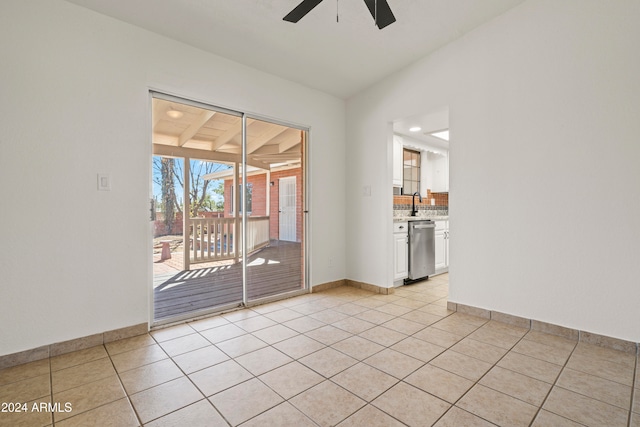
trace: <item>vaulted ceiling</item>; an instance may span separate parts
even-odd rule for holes
[[[397,21],[381,30],[377,28],[363,0],[324,0],[298,23],[285,22],[282,18],[299,4],[299,0],[66,0],[71,2],[232,60],[333,95],[346,99],[388,75],[405,67],[524,1],[520,0],[387,0]]]

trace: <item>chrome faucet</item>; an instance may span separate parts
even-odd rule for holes
[[[411,216],[416,216],[417,212],[415,205],[415,196],[417,195],[419,198],[419,202],[422,203],[422,198],[419,192],[417,190],[412,196],[412,207]]]

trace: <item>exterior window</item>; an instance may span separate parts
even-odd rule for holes
[[[247,214],[251,216],[252,210],[252,197],[253,183],[247,183],[246,192],[246,198]],[[233,187],[231,187],[230,196],[230,200],[234,200]],[[242,214],[242,203],[240,202],[239,210],[239,214]],[[238,191],[241,192],[242,188],[241,189],[242,184],[238,184]],[[233,210],[232,208],[231,214],[233,214]]]
[[[407,149],[403,149],[403,181],[402,194],[410,195],[420,191],[420,172],[421,156],[420,152]]]

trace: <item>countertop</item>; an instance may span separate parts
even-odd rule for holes
[[[401,217],[395,217],[393,218],[393,222],[418,221],[416,220],[432,220],[436,221],[441,220],[447,220],[450,218],[447,216],[403,216]]]

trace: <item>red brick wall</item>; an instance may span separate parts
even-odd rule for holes
[[[154,222],[154,237],[158,237],[167,235],[167,228],[164,222],[164,213],[160,212],[156,212],[156,218]],[[172,225],[172,234],[177,235],[182,234],[183,230],[183,219],[182,212],[177,212]]]
[[[423,202],[419,204],[419,200],[416,196],[416,205],[431,205],[431,198],[435,198],[435,206],[448,206],[448,193],[431,193],[429,189],[427,192],[427,197],[423,196]],[[394,196],[393,201],[393,205],[400,204],[404,204],[404,205],[412,203],[412,196],[408,195],[403,195],[399,196]]]
[[[252,203],[251,216],[266,216],[266,174],[261,174],[259,175],[253,175],[248,177],[248,183],[252,185]],[[231,178],[224,181],[224,217],[232,217],[232,209],[233,203],[231,199],[231,189],[233,181]]]
[[[297,241],[302,241],[303,229],[303,219],[302,215],[303,205],[303,191],[302,168],[296,168],[287,170],[272,172],[269,180],[275,184],[270,187],[266,181],[266,174],[262,174],[249,176],[247,182],[252,184],[252,207],[251,216],[266,216],[266,194],[267,188],[269,188],[271,201],[271,208],[269,213],[270,219],[270,239],[278,239],[279,235],[279,179],[285,177],[296,176],[296,198],[297,206],[296,229],[296,237]],[[224,216],[229,217],[233,216],[231,213],[232,202],[230,199],[231,195],[232,179],[226,179],[224,185],[224,195],[225,201]]]

